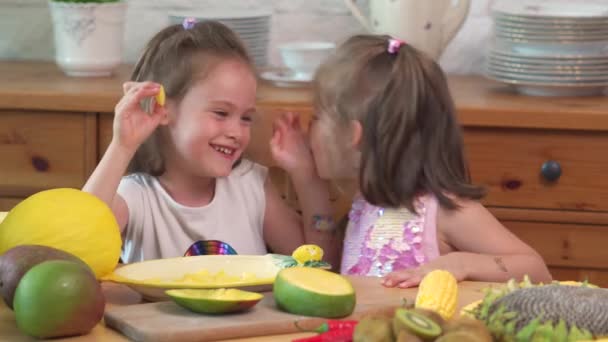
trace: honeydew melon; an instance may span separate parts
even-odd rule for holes
[[[77,189],[63,188],[56,188],[39,192],[18,203],[6,216],[0,224],[0,255],[14,247],[22,245],[42,245],[58,249],[77,256],[90,266],[97,278],[101,277],[113,271],[119,260],[122,242],[119,227],[114,215],[109,207],[94,195]]]
[[[355,290],[349,280],[338,274],[326,270],[306,267],[294,267],[281,270],[277,275],[273,287],[273,294],[278,307],[282,310],[295,314],[309,316],[331,318],[336,318],[348,316],[353,312],[356,304]]]
[[[235,289],[229,289],[221,288],[219,289],[175,289],[166,291],[166,294],[172,298],[178,305],[197,313],[218,314],[242,311],[246,310],[254,306],[263,298],[263,294]]]

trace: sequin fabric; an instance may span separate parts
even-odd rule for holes
[[[341,273],[350,275],[383,276],[393,271],[415,267],[428,261],[422,249],[425,216],[427,208],[422,200],[415,201],[416,214],[404,208],[395,209],[378,207],[367,203],[362,197],[357,196],[352,205],[349,215],[349,224],[345,235]]]

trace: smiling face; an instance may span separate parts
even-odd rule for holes
[[[234,163],[238,160],[249,143],[251,122],[255,113],[257,81],[249,66],[238,60],[234,59],[218,62],[203,79],[195,82],[181,100],[168,104],[170,114],[167,132],[170,141],[164,154],[166,158],[166,167],[171,168],[200,177],[223,177],[231,173]]]

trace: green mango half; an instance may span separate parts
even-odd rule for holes
[[[179,305],[187,309],[197,313],[212,314],[221,314],[237,312],[247,310],[256,305],[264,296],[259,293],[246,291],[232,288],[229,289],[223,288],[217,289],[175,289],[164,291],[168,296]]]

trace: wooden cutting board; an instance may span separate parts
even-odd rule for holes
[[[134,341],[208,341],[290,333],[299,331],[294,324],[296,320],[304,328],[313,328],[322,323],[325,319],[294,315],[280,311],[276,306],[271,292],[265,294],[265,298],[251,310],[237,314],[213,316],[193,313],[170,301],[111,307],[106,310],[105,317],[106,325],[121,332]],[[418,289],[403,289],[385,288],[379,284],[379,278],[350,277],[357,292],[357,305],[351,318],[358,319],[369,314],[391,312],[402,304],[403,299],[413,303]],[[484,297],[481,289],[490,285],[490,283],[464,282],[459,285],[459,307]]]

